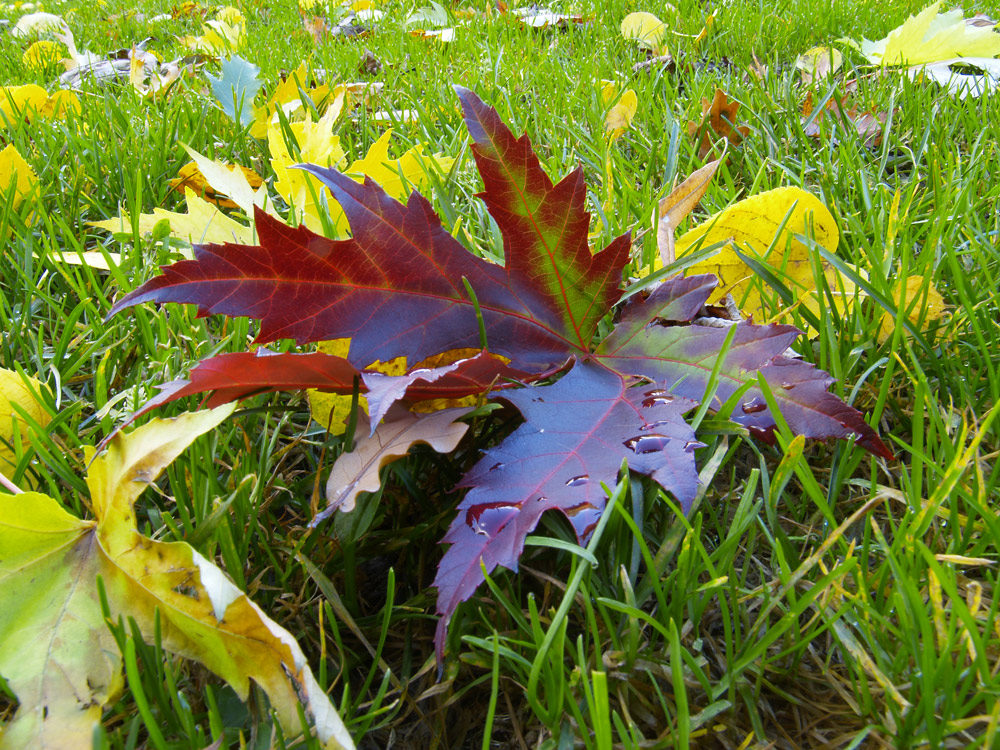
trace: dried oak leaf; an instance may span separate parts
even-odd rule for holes
[[[688,122],[688,134],[699,138],[699,158],[704,159],[711,151],[715,142],[720,138],[724,138],[735,146],[740,144],[749,133],[749,127],[736,125],[737,113],[741,106],[736,100],[729,101],[726,93],[717,88],[712,99],[702,99],[702,119],[700,123]]]

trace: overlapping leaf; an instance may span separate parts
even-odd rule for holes
[[[314,677],[294,637],[270,619],[211,562],[186,543],[156,541],[138,533],[133,505],[142,492],[194,439],[231,415],[232,406],[216,410],[189,414],[175,420],[155,420],[127,435],[117,435],[102,456],[87,450],[90,469],[87,478],[95,520],[86,522],[67,513],[53,498],[37,493],[0,496],[0,673],[19,700],[19,709],[0,736],[1,750],[20,748],[71,750],[88,744],[103,709],[123,687],[118,645],[103,619],[97,585],[101,575],[112,616],[128,615],[151,640],[154,634],[166,650],[198,660],[228,682],[240,697],[246,698],[251,679],[264,689],[287,732],[298,730],[300,707],[326,750],[354,747],[348,732]]]
[[[581,542],[585,542],[606,501],[602,485],[613,485],[624,460],[632,470],[649,476],[686,506],[696,493],[695,434],[681,417],[703,398],[717,360],[728,343],[712,407],[739,392],[743,396],[732,418],[764,436],[776,425],[756,381],[763,375],[793,430],[811,437],[852,437],[879,456],[889,452],[858,413],[827,392],[830,376],[784,354],[799,332],[788,326],[737,324],[735,332],[690,325],[716,285],[710,276],[669,280],[646,298],[631,298],[616,328],[598,344],[597,327],[618,301],[630,243],[624,235],[596,254],[590,253],[583,173],[578,169],[556,184],[545,174],[525,135],[518,139],[474,93],[458,89],[485,188],[481,195],[504,237],[505,267],[472,256],[446,232],[427,201],[414,192],[403,206],[370,180],[360,184],[331,168],[305,166],[334,194],[350,224],[352,239],[332,242],[302,228],[291,229],[257,212],[260,248],[228,244],[196,248],[196,260],[176,264],[116,305],[114,311],[148,300],[197,303],[200,312],[249,316],[261,320],[260,342],[292,337],[300,342],[351,337],[349,364],[359,368],[401,356],[413,363],[455,348],[477,347],[485,334],[489,352],[507,359],[522,381],[558,378],[550,385],[506,390],[497,395],[522,413],[526,423],[484,457],[462,481],[469,491],[445,540],[450,544],[435,582],[439,590],[437,653],[442,654],[446,622],[497,564],[515,570],[524,541],[545,511],[557,509],[569,518]],[[313,354],[261,358],[255,384],[225,382],[236,370],[195,372],[165,400],[215,384],[217,401],[259,391],[316,384],[313,373],[291,377],[277,359]],[[373,419],[400,396],[413,400],[420,388],[437,389],[454,375],[447,365],[394,378],[363,372],[366,387],[378,403]],[[457,396],[506,384],[502,360],[481,356],[466,360],[466,381],[452,379]]]

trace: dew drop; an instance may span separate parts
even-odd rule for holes
[[[675,400],[673,396],[667,395],[660,395],[658,396],[652,396],[647,398],[642,401],[642,406],[645,408],[649,408],[658,405],[663,405],[671,403]]]
[[[795,384],[786,381],[781,383],[781,388],[785,390],[790,390],[795,387]]]
[[[505,463],[499,462],[493,465],[489,468],[488,472],[492,472],[500,469],[503,468],[504,464]]]
[[[623,445],[638,454],[647,454],[662,451],[666,446],[670,438],[660,434],[652,433],[652,434],[637,436],[624,441]]]
[[[640,429],[644,431],[670,426],[671,422],[667,420],[660,420],[648,423],[641,426]]]
[[[652,389],[644,392],[644,395],[648,397],[657,397],[670,395],[669,392],[663,389]]]
[[[565,482],[566,486],[573,487],[582,486],[588,484],[590,480],[589,475],[584,474],[571,478]]]
[[[761,412],[767,409],[766,403],[755,398],[747,402],[743,403],[741,409],[744,414],[752,414]]]
[[[474,506],[466,511],[466,523],[476,534],[491,537],[495,536],[506,524],[509,520],[519,512],[519,506],[515,504],[497,502],[499,503],[486,503]]]

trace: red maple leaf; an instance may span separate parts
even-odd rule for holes
[[[595,255],[589,249],[584,179],[579,168],[554,185],[542,169],[526,136],[517,138],[474,93],[458,89],[485,190],[480,194],[502,233],[506,265],[499,266],[472,255],[447,233],[425,199],[414,192],[403,206],[373,182],[358,183],[332,169],[304,166],[327,186],[344,209],[353,237],[331,242],[303,228],[291,229],[260,212],[256,218],[260,246],[214,245],[196,248],[195,260],[178,262],[115,305],[112,313],[146,300],[193,303],[200,312],[259,318],[261,343],[285,337],[301,342],[352,337],[348,361],[324,354],[222,355],[199,364],[188,380],[169,385],[150,403],[157,406],[185,395],[215,391],[211,404],[269,390],[315,387],[346,394],[361,376],[377,417],[399,398],[412,400],[492,392],[522,413],[524,424],[486,454],[461,482],[469,490],[444,541],[450,544],[435,580],[441,617],[436,644],[442,656],[448,620],[496,565],[515,570],[526,538],[546,511],[558,510],[567,517],[583,545],[607,501],[602,487],[615,485],[622,464],[651,478],[688,508],[697,490],[696,437],[682,416],[703,399],[714,369],[718,371],[712,405],[717,407],[739,392],[742,400],[730,418],[766,438],[776,425],[756,378],[764,377],[791,430],[809,437],[851,438],[877,456],[892,456],[860,414],[826,391],[833,379],[813,366],[784,355],[799,331],[788,326],[737,323],[734,331],[691,325],[716,284],[713,276],[669,279],[646,297],[630,297],[610,335],[597,342],[598,324],[620,299],[622,274],[628,262],[629,238],[623,235]],[[406,356],[411,363],[456,348],[478,346],[484,333],[489,351],[461,362],[392,378],[361,370],[374,361]],[[551,384],[517,388],[515,383],[545,380]]]

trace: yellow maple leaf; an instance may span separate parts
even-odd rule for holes
[[[254,244],[254,232],[252,227],[241,224],[221,212],[217,206],[200,198],[188,187],[185,191],[187,213],[182,213],[156,208],[149,214],[140,214],[135,220],[140,235],[151,233],[160,222],[166,221],[170,228],[170,237],[191,243],[225,243]],[[88,225],[114,233],[132,233],[133,221],[126,212],[120,216],[102,221],[88,222]]]
[[[243,16],[236,8],[226,7],[218,11],[214,20],[203,23],[201,36],[187,36],[180,39],[181,44],[191,49],[208,54],[215,55],[227,54],[239,51],[246,39],[246,26]]]
[[[286,732],[297,733],[304,715],[323,750],[348,750],[354,747],[346,728],[313,675],[295,638],[271,619],[226,577],[222,570],[186,543],[153,540],[138,532],[134,504],[145,489],[196,438],[232,415],[233,403],[214,410],[186,414],[172,420],[156,419],[126,435],[116,434],[103,454],[84,448],[93,520],[76,519],[51,498],[39,493],[0,496],[0,672],[19,701],[17,711],[3,729],[1,745],[6,748],[72,748],[88,744],[104,707],[113,701],[123,686],[119,646],[105,624],[97,583],[100,575],[112,620],[127,614],[147,641],[154,636],[166,651],[199,661],[227,682],[241,699],[247,698],[251,680],[263,689]]]
[[[991,27],[982,27],[966,24],[960,8],[944,13],[939,12],[942,4],[939,0],[915,16],[910,16],[903,24],[892,31],[883,39],[875,41],[864,39],[859,45],[851,40],[843,40],[855,46],[871,62],[883,65],[916,65],[941,61],[957,57],[981,57],[990,58],[1000,55],[1000,35],[994,33]]]
[[[945,303],[943,297],[931,283],[922,276],[910,276],[896,283],[894,298],[897,308],[901,308],[905,305],[905,315],[912,325],[922,331],[928,330],[933,323],[941,318],[945,310]],[[879,344],[885,343],[892,335],[896,326],[896,315],[886,311],[882,316],[878,336]]]
[[[325,114],[330,106],[343,106],[343,101],[330,96],[330,88],[325,84],[309,87],[310,76],[306,64],[302,63],[299,67],[277,84],[267,103],[254,111],[254,122],[250,128],[250,135],[255,138],[266,139],[270,126],[280,126],[278,111],[281,110],[285,118],[291,121],[301,120],[310,109],[303,100],[303,95],[309,99],[309,103],[318,111]]]

